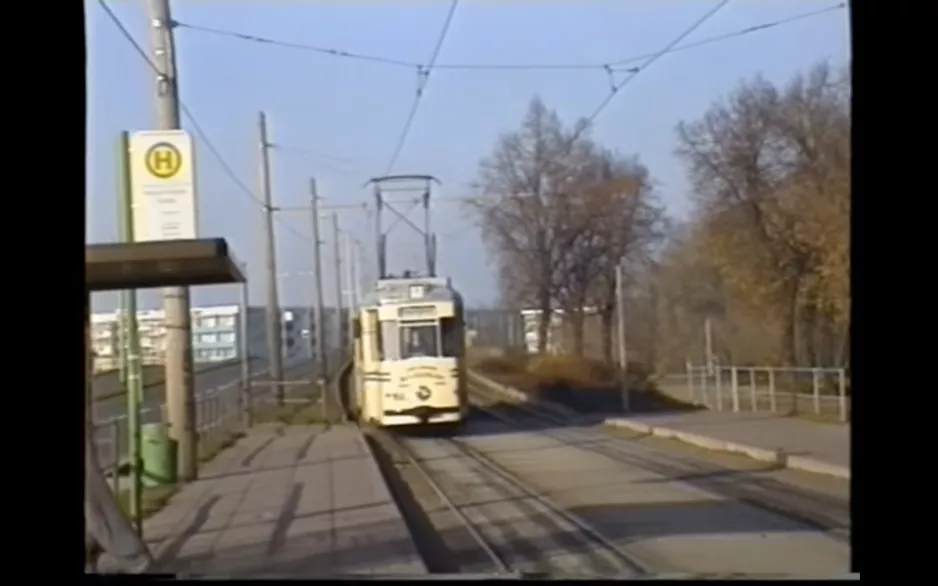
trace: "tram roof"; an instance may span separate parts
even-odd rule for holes
[[[418,304],[422,302],[462,302],[461,297],[457,291],[453,289],[448,279],[443,278],[416,277],[418,278],[395,278],[378,280],[375,289],[364,295],[361,305],[366,306],[408,304]],[[413,296],[413,287],[422,287],[422,295]]]

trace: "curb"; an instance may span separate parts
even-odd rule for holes
[[[781,449],[772,450],[728,441],[665,427],[651,426],[644,423],[618,418],[604,420],[606,426],[627,428],[640,433],[670,439],[674,439],[709,450],[729,452],[743,455],[756,460],[773,464],[781,467],[830,476],[850,481],[851,473],[849,468],[801,456],[788,455]]]
[[[771,450],[727,441],[665,427],[651,426],[640,422],[619,418],[604,420],[604,424],[613,427],[624,427],[643,434],[670,439],[674,439],[709,450],[734,453],[781,467],[817,474],[825,475],[849,481],[852,473],[849,468],[806,457],[786,454],[782,449]],[[469,370],[469,377],[489,388],[521,402],[530,402],[531,398],[526,394],[492,380],[476,372]],[[538,404],[559,415],[570,416],[553,405],[545,403]]]

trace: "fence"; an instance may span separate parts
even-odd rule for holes
[[[246,425],[249,405],[252,409],[273,402],[275,385],[264,384],[252,387],[248,396],[244,394],[242,381],[239,377],[225,383],[197,394],[196,401],[196,427],[201,441],[220,440]],[[123,414],[94,423],[94,440],[99,464],[103,472],[111,475],[115,490],[119,488],[120,474],[113,474],[126,464],[129,444],[127,415]],[[142,424],[163,422],[167,420],[165,403],[155,407],[141,408],[140,419]],[[291,370],[302,370],[309,367],[309,361],[302,359],[286,367]],[[270,370],[266,368],[252,373],[252,380],[265,377]],[[338,354],[333,359],[338,360]]]
[[[244,423],[244,415],[246,411],[246,403],[241,379],[237,379],[200,393],[196,398],[196,426],[201,441],[218,439],[225,434],[240,428]],[[105,474],[112,474],[115,492],[118,488],[120,474],[115,474],[127,460],[127,452],[129,444],[127,416],[123,414],[95,423],[94,438],[99,465]],[[162,404],[157,407],[142,408],[140,412],[140,423],[154,423],[166,421],[166,405]],[[266,369],[254,373],[254,377],[260,377],[268,374]],[[269,392],[271,388],[264,388],[261,393]]]
[[[850,421],[849,377],[846,370],[841,368],[747,367],[714,365],[710,367],[693,365],[688,362],[685,373],[665,376],[657,382],[659,391],[672,397],[718,411],[749,412],[767,411],[794,414],[811,414],[823,417],[833,417],[844,424]]]

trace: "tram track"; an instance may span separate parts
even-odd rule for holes
[[[725,498],[734,499],[821,531],[837,542],[850,543],[850,520],[849,499],[774,480],[767,475],[778,471],[771,467],[758,471],[742,471],[729,468],[686,455],[670,453],[584,425],[570,424],[576,421],[577,413],[560,405],[515,402],[476,382],[470,385],[470,401],[476,409],[513,429],[540,433],[564,444],[602,455],[619,465],[639,467]],[[498,401],[499,409],[490,409],[492,399]]]
[[[627,553],[583,519],[563,509],[533,487],[464,441],[447,437],[410,437],[368,427],[367,433],[393,461],[394,471],[409,487],[412,498],[399,500],[406,517],[413,518],[414,503],[421,509],[424,519],[417,531],[412,531],[420,549],[422,544],[435,544],[434,550],[425,555],[428,567],[440,572],[494,572],[498,574],[527,577],[549,576],[635,577],[649,574],[646,564]]]

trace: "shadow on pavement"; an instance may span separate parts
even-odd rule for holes
[[[191,555],[181,554],[159,569],[188,577],[249,578],[307,578],[357,574],[407,575],[416,572],[407,552],[414,550],[410,538],[401,538],[399,521],[386,521],[349,525],[332,521],[333,527],[319,530],[293,533],[284,541],[281,536],[289,532],[289,525],[299,519],[330,514],[324,512],[281,520],[275,530],[252,541],[229,547],[221,546],[223,535],[214,551]],[[577,566],[583,568],[581,577],[613,577],[622,575],[621,565],[614,564],[605,556],[596,554],[604,549],[575,527],[563,528],[532,499],[513,496],[482,501],[466,496],[460,502],[478,511],[476,528],[492,540],[491,545],[516,569],[550,571],[549,559],[561,556],[580,556]],[[759,516],[740,515],[734,503],[722,501],[705,501],[626,505],[600,505],[574,508],[569,511],[587,522],[620,548],[654,539],[680,536],[753,535],[804,531],[798,524]],[[444,552],[455,572],[495,572],[490,560],[461,525],[438,532],[435,537],[445,544]],[[782,569],[794,575],[804,571],[795,558]],[[693,568],[662,568],[668,571],[693,571]],[[777,572],[782,562],[771,562]]]
[[[593,427],[602,423],[609,413],[585,413],[568,420],[554,417],[550,420],[534,415],[517,404],[501,402],[474,409],[469,419],[455,436],[467,439],[521,433],[542,433],[562,444],[604,456],[616,464],[634,467],[660,475],[660,480],[647,482],[682,482],[723,498],[746,503],[822,530],[836,531],[840,536],[850,534],[849,483],[830,482],[843,490],[824,492],[778,479],[779,466],[770,464],[757,468],[740,469],[721,465],[698,456],[671,452],[642,445],[640,441],[609,435]],[[510,451],[532,451],[528,448],[511,450],[485,450],[494,455]]]

